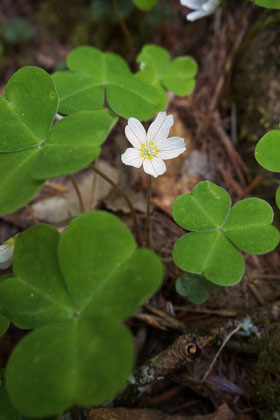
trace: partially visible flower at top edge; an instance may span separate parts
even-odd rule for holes
[[[121,159],[124,164],[140,168],[143,163],[144,172],[155,177],[162,175],[166,170],[166,166],[163,160],[173,159],[183,153],[186,149],[184,139],[176,136],[168,138],[170,129],[174,122],[173,115],[166,115],[166,112],[160,112],[157,116],[155,120],[150,126],[147,132],[139,120],[132,117],[128,119],[128,122],[125,128],[125,135],[133,147],[126,150],[124,154],[121,155]]]
[[[12,237],[1,245],[0,246],[0,269],[5,269],[9,267],[12,263],[14,250],[15,244],[15,237]]]
[[[218,6],[219,6],[220,0],[180,0],[180,3],[184,6],[194,10],[194,11],[186,15],[187,20],[192,21],[202,18],[211,14],[215,12]]]

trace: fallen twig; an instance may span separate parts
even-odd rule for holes
[[[172,372],[180,368],[184,365],[192,362],[199,357],[203,348],[214,338],[206,336],[199,336],[192,334],[185,334],[177,338],[177,340],[166,349],[157,355],[151,358],[143,365],[139,367],[130,379],[130,383],[122,395],[117,398],[117,404],[120,405],[131,406],[135,401],[147,388],[151,384],[157,380],[166,377]]]

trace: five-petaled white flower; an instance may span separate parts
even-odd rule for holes
[[[15,242],[14,236],[1,245],[0,246],[0,269],[5,269],[9,267],[12,263],[14,250]]]
[[[220,0],[179,0],[182,5],[194,10],[194,12],[192,12],[186,15],[187,20],[192,21],[196,20],[209,15],[215,12],[220,2]]]
[[[163,160],[171,159],[176,157],[183,153],[186,149],[184,139],[180,137],[168,137],[170,129],[174,122],[172,115],[166,115],[166,112],[160,112],[157,116],[155,120],[150,126],[147,133],[140,121],[133,117],[128,119],[128,122],[125,128],[125,135],[133,147],[132,148],[128,148],[124,154],[122,154],[121,159],[124,164],[133,166],[139,169],[143,163],[143,168],[146,173],[155,177],[163,174],[166,170],[166,166]]]

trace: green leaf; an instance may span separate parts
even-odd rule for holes
[[[203,277],[189,273],[185,273],[176,280],[176,290],[180,295],[188,298],[192,303],[197,304],[201,304],[205,302],[208,298],[208,293],[201,279]]]
[[[280,172],[280,130],[272,130],[263,136],[258,143],[255,150],[255,157],[258,163],[266,169],[276,172]]]
[[[150,119],[155,112],[156,106],[160,99],[157,94],[157,90],[142,81],[135,78],[131,72],[126,62],[118,55],[111,53],[103,53],[99,50],[93,47],[83,46],[75,49],[68,55],[67,62],[70,72],[55,73],[53,76],[60,100],[59,112],[63,114],[67,114],[87,109],[91,109],[103,105],[105,92],[109,107],[117,114],[125,118],[128,118],[133,116],[141,120],[145,120]]]
[[[273,219],[273,212],[269,204],[262,200],[253,198],[243,200],[234,205],[230,212],[230,198],[226,191],[209,181],[202,181],[196,186],[191,194],[184,194],[176,199],[173,206],[173,217],[178,224],[188,230],[197,231],[185,235],[178,240],[173,250],[173,258],[176,265],[187,272],[201,274],[214,283],[220,285],[233,285],[241,279],[244,271],[244,260],[237,247],[246,252],[261,254],[269,252],[279,244],[279,232],[271,223]]]
[[[55,85],[59,87],[59,95],[60,99],[59,108],[60,113],[67,115],[73,112],[83,110],[99,108],[103,106],[104,102],[104,89],[99,82],[93,81],[83,74],[66,71],[55,73],[52,77]]]
[[[100,312],[122,319],[131,315],[136,309],[159,285],[162,273],[158,258],[152,253],[145,249],[137,249],[135,242],[128,229],[124,228],[117,218],[111,216],[110,229],[108,229],[108,217],[106,213],[98,212],[93,218],[92,213],[84,214],[72,222],[61,238],[59,250],[60,263],[69,291],[74,297],[77,311],[85,311],[95,316]],[[83,278],[84,289],[80,287],[79,278]],[[116,299],[116,295],[121,296],[126,296],[126,299]],[[142,296],[140,302],[135,290]],[[74,268],[79,266],[79,272]],[[144,281],[149,277],[149,283]]]
[[[9,315],[9,319],[24,328],[37,328],[19,342],[9,360],[7,367],[7,388],[12,402],[18,411],[29,416],[44,416],[57,414],[74,405],[97,405],[109,399],[122,389],[131,371],[133,362],[132,338],[121,321],[129,316],[159,287],[162,277],[162,268],[161,261],[152,251],[138,248],[128,228],[114,216],[108,213],[97,211],[84,214],[73,220],[61,236],[53,228],[43,225],[37,225],[22,233],[17,240],[14,255],[14,276],[5,276],[0,283],[0,313]]]
[[[157,0],[133,0],[133,2],[140,10],[147,11],[153,8],[157,2]]]
[[[279,232],[275,227],[271,225],[274,216],[272,208],[266,201],[256,198],[248,198],[236,203],[233,207],[224,227],[224,231],[227,237],[237,246],[242,250],[254,254],[263,254],[275,249],[279,242]]]
[[[31,228],[20,235],[17,239],[14,253],[13,264],[14,277],[10,276],[0,283],[1,297],[1,313],[11,320],[14,324],[22,328],[34,328],[52,322],[57,322],[70,316],[73,312],[72,302],[68,294],[57,260],[57,248],[59,239],[59,235],[56,230],[46,225],[39,225]],[[46,268],[46,260],[48,264]]]
[[[34,67],[26,67],[15,73],[7,84],[6,91],[6,99],[0,96],[0,111],[3,117],[0,123],[0,174],[1,178],[0,203],[0,213],[5,214],[16,210],[24,205],[36,195],[42,186],[45,179],[62,175],[79,170],[87,165],[100,154],[100,146],[117,120],[115,116],[106,109],[99,109],[79,113],[74,116],[63,119],[51,127],[57,109],[58,101],[54,85],[49,75],[41,69]]]
[[[46,137],[57,110],[58,102],[57,96],[51,79],[45,71],[39,68],[33,67],[25,67],[15,73],[9,81],[6,87],[6,99],[0,96],[0,110],[2,118],[0,144],[0,151],[5,153],[18,151],[33,147],[38,147]]]
[[[9,326],[10,322],[8,319],[0,315],[0,337],[4,335],[6,332]]]
[[[22,415],[15,409],[11,402],[6,388],[5,369],[0,369],[0,420],[38,420],[38,417],[34,418],[34,417],[30,418]],[[54,416],[46,418],[44,419],[46,420],[59,420],[57,416],[53,417]]]
[[[222,227],[229,212],[231,203],[228,193],[222,188],[209,181],[203,181],[196,185],[191,194],[183,194],[176,199],[173,205],[173,216],[175,221],[184,228],[191,231],[217,229]]]
[[[276,204],[279,209],[280,209],[280,185],[277,189],[275,197]]]
[[[255,4],[260,6],[263,7],[273,9],[280,9],[280,0],[252,0]]]
[[[6,388],[5,383],[5,369],[0,369],[0,420],[20,420],[20,418],[19,414],[12,405],[9,398]]]
[[[170,61],[170,56],[169,52],[165,49],[159,46],[151,44],[146,44],[138,55],[137,58],[137,62],[140,63],[140,70],[149,67],[154,71],[155,75],[159,75],[162,71],[164,69],[169,65]]]
[[[25,414],[31,416],[45,416],[59,413],[77,403],[82,406],[99,404],[120,391],[131,371],[133,362],[133,347],[131,337],[126,328],[113,320],[100,317],[94,319],[78,318],[40,328],[26,336],[15,349],[11,356],[7,366],[7,387],[11,400],[18,409]]]
[[[101,149],[101,145],[117,121],[117,117],[106,109],[95,109],[97,110],[79,112],[64,118],[54,125],[50,132],[47,140],[32,168],[32,173],[35,179],[45,179],[67,174],[78,170],[88,165],[99,156]]]
[[[195,84],[195,80],[194,78],[197,72],[197,64],[191,57],[181,57],[175,58],[170,64],[170,54],[163,48],[152,44],[148,44],[143,47],[137,58],[137,62],[140,63],[140,70],[136,75],[137,78],[142,80],[158,89],[161,95],[160,105],[164,105],[163,93],[167,99],[166,89],[170,90],[176,94],[181,95],[188,95],[193,89]]]
[[[241,254],[231,243],[222,232],[216,231],[208,232],[188,233],[178,240],[173,249],[173,258],[176,265],[183,270],[194,273],[201,274],[214,283],[220,285],[227,286],[232,285],[240,281],[244,273],[244,260]]]
[[[193,91],[195,84],[194,76],[196,75],[198,68],[196,62],[192,58],[188,57],[179,57],[174,60],[171,63],[168,67],[163,73],[161,77],[161,81],[165,87],[173,92],[178,95],[187,95]]]
[[[39,191],[44,182],[33,179],[31,172],[32,166],[38,151],[36,148],[15,153],[0,154],[0,174],[1,178],[0,201],[0,214],[5,214],[10,213],[20,208],[30,201]],[[0,138],[1,136],[1,130],[0,132]]]

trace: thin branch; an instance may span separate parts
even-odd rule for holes
[[[227,343],[234,334],[242,327],[242,323],[238,323],[240,324],[232,331],[231,331],[225,339],[220,348],[216,354],[214,358],[206,372],[202,380],[202,384],[204,382],[215,364],[220,354]]]

